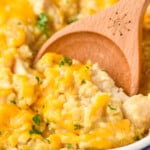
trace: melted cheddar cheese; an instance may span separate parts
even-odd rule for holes
[[[34,21],[35,19],[35,15],[33,11],[32,6],[29,2],[28,0],[23,0],[25,1],[19,0],[1,0],[0,3],[0,16],[1,20],[0,21],[0,25],[1,25],[7,22],[11,19],[18,19],[24,22],[25,23],[30,23]]]
[[[84,17],[95,13],[117,2],[119,0],[0,0],[0,150],[69,150],[108,149],[123,146],[132,143],[138,139],[143,138],[148,130],[145,126],[137,127],[132,120],[124,114],[123,106],[124,100],[130,99],[120,88],[116,87],[114,82],[105,71],[99,68],[98,64],[93,64],[90,60],[83,64],[76,60],[72,60],[64,56],[54,53],[46,53],[35,65],[33,62],[34,57],[37,53],[43,43],[54,33],[65,26]],[[149,39],[146,38],[145,42],[144,61],[144,71],[149,67],[148,63],[149,57],[147,51],[149,44]],[[148,32],[150,21],[150,13],[146,13],[144,21],[145,30]],[[146,83],[142,85],[141,91],[149,91],[148,82],[150,79],[149,75],[146,74]],[[150,96],[146,96],[146,100],[150,101]]]

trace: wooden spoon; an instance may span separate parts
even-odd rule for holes
[[[111,76],[115,80],[117,85],[123,88],[127,94],[132,95],[138,92],[141,70],[141,50],[142,29],[143,17],[145,10],[149,4],[150,0],[121,0],[110,8],[109,8],[94,15],[83,19],[76,22],[64,28],[52,36],[42,47],[35,59],[35,62],[39,60],[43,54],[50,51],[62,54],[70,58],[74,58],[82,62],[87,62],[85,61],[90,60],[94,63],[98,63],[100,67],[105,69]]]

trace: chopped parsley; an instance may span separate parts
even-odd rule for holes
[[[65,23],[70,24],[78,20],[75,16],[74,18],[70,18],[65,21],[67,22]]]
[[[82,84],[86,83],[86,81],[84,80],[82,80],[81,83]]]
[[[36,129],[34,125],[32,125],[32,129],[28,132],[32,135],[33,134],[42,134],[42,132]]]
[[[59,65],[60,67],[66,64],[68,64],[70,67],[72,64],[72,60],[66,57],[64,57],[60,60]]]
[[[40,30],[47,36],[45,37],[49,37],[49,33],[48,22],[48,18],[47,14],[46,14],[42,12],[38,17],[37,21],[37,25]]]
[[[109,104],[108,103],[108,107],[112,110],[116,110],[116,108]]]
[[[77,130],[82,128],[83,127],[79,124],[74,124],[74,130]]]
[[[140,136],[136,136],[135,139],[137,141],[138,141],[142,138]]]
[[[145,134],[143,133],[140,134],[135,137],[135,140],[137,141],[143,138]]]
[[[65,146],[69,149],[72,148],[72,144],[70,143],[69,143]]]
[[[85,67],[85,71],[88,71],[90,68],[87,64]]]
[[[51,143],[49,139],[46,139],[46,141],[50,144]]]
[[[38,125],[39,126],[41,122],[40,117],[38,114],[36,115],[31,119],[37,124],[35,125]]]
[[[37,76],[35,76],[35,78],[39,84],[40,81],[40,78]]]
[[[16,105],[16,101],[15,100],[11,100],[10,102]]]

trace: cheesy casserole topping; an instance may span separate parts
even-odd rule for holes
[[[93,14],[113,4],[118,0],[0,0],[0,150],[87,150],[108,149],[123,146],[134,142],[143,138],[149,134],[150,122],[150,56],[150,15],[149,8],[145,14],[143,32],[144,32],[143,47],[143,64],[142,81],[140,89],[140,94],[130,97],[127,96],[121,88],[116,87],[115,83],[107,73],[96,64],[92,64],[90,60],[83,64],[77,60],[72,60],[64,56],[54,53],[46,53],[35,65],[33,62],[35,56],[43,43],[58,30],[69,24],[82,18]]]

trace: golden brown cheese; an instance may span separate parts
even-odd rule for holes
[[[37,64],[33,65],[33,58],[45,40],[55,32],[65,26],[79,19],[97,12],[117,2],[117,0],[1,0],[0,3],[0,149],[37,150],[66,150],[71,149],[75,150],[97,149],[107,149],[126,145],[144,137],[148,129],[141,128],[135,127],[134,115],[129,117],[127,115],[132,115],[132,109],[122,108],[123,101],[129,98],[120,89],[116,87],[114,83],[107,73],[99,69],[97,65],[93,65],[89,60],[85,65],[75,60],[71,60],[61,55],[53,53],[49,53],[43,56]],[[149,36],[144,37],[144,68],[143,72],[148,72],[149,64],[147,60],[149,60]],[[146,80],[141,89],[147,93],[149,92],[149,83],[150,79],[148,74],[142,78]],[[149,21],[149,13],[145,14],[144,27],[148,36]],[[127,118],[125,117],[122,109],[126,110]],[[138,102],[142,98],[137,94]],[[135,109],[135,116],[139,113]],[[132,96],[133,102],[137,100]],[[149,120],[146,122],[149,124]]]
[[[106,93],[100,92],[98,88],[93,84],[91,79],[92,66],[89,62],[84,65],[78,62],[72,62],[72,65],[65,63],[61,65],[61,61],[66,57],[52,53],[46,53],[42,58],[37,64],[37,69],[42,72],[44,71],[45,80],[43,78],[42,90],[42,94],[37,102],[36,101],[35,107],[46,120],[47,122],[51,122],[54,126],[54,133],[49,136],[48,138],[51,142],[52,149],[59,149],[63,146],[61,145],[70,143],[79,147],[80,148],[98,148],[102,149],[119,146],[124,144],[133,142],[136,135],[135,129],[131,124],[129,120],[123,118],[117,119],[113,121],[109,121],[106,110],[111,101],[111,97]],[[117,107],[113,109],[110,111],[115,111],[118,109]],[[128,139],[125,138],[128,133]],[[84,86],[83,91],[81,90]],[[113,105],[109,107],[114,107]],[[119,113],[115,115],[120,115]]]
[[[5,23],[11,19],[18,19],[24,22],[25,23],[30,23],[34,21],[35,17],[33,10],[31,6],[31,5],[28,0],[12,0],[14,1],[10,0],[1,0],[0,3],[0,16],[1,20],[0,21],[0,25],[4,24]]]
[[[21,110],[16,106],[13,104],[0,104],[0,129],[1,133],[0,140],[0,145],[5,147],[5,145],[7,150],[7,144],[11,146],[12,147],[16,146],[19,142],[20,144],[23,142],[25,143],[30,137],[28,130],[32,129],[31,128],[31,127],[33,112],[25,110]]]

